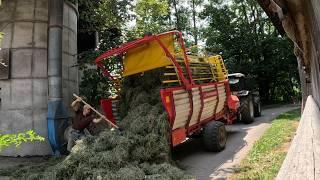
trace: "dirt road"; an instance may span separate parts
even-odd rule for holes
[[[193,139],[175,148],[173,154],[174,159],[178,161],[181,166],[187,170],[191,174],[195,176],[197,180],[220,179],[225,179],[234,172],[235,168],[247,154],[252,147],[255,141],[259,139],[270,126],[270,122],[281,113],[296,109],[300,107],[287,105],[278,107],[265,109],[262,112],[262,117],[256,118],[254,123],[247,125],[240,123],[233,125],[227,127],[228,135],[227,145],[225,150],[219,153],[207,152],[202,145],[201,138],[197,139]]]

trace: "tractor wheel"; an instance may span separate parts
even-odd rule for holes
[[[205,146],[207,150],[217,152],[222,151],[225,147],[226,146],[227,134],[224,123],[223,123],[219,121],[213,121],[211,122],[210,122],[204,127],[203,132],[203,141]]]
[[[241,113],[238,112],[237,114],[236,121],[238,122],[242,122],[242,117]]]
[[[255,103],[254,106],[254,117],[260,117],[261,115],[261,103],[259,102],[257,103]]]
[[[249,124],[253,122],[254,120],[254,107],[253,102],[251,96],[246,96],[248,97],[243,97],[241,100],[241,114],[242,120],[245,124]]]

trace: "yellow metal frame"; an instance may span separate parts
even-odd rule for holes
[[[224,62],[222,58],[222,56],[218,55],[214,55],[216,56],[211,56],[207,58],[207,62],[211,64],[213,69],[213,72],[215,72],[215,74],[218,79],[218,81],[226,80],[228,76],[228,71],[226,69]]]
[[[148,43],[138,47],[128,50],[124,57],[123,63],[124,67],[123,76],[129,76],[134,74],[143,72],[162,67],[170,68],[176,68],[175,67],[166,55],[159,43],[155,41],[152,41]],[[198,56],[194,54],[188,55],[189,62],[192,63],[205,64],[209,64],[213,76],[212,80],[221,81],[226,80],[228,73],[225,67],[223,59],[220,55],[209,56],[205,53],[202,57],[202,55]],[[174,36],[170,34],[162,37],[161,41],[170,53],[174,54],[175,58],[178,63],[183,63],[185,62],[183,57],[182,50],[178,50],[175,44]],[[181,81],[177,75],[177,79],[164,80],[163,83],[172,83],[179,82],[181,85]],[[195,78],[194,81],[207,80],[211,78]],[[174,74],[173,72],[169,73],[165,73],[164,75],[173,76]],[[208,69],[208,67],[196,67],[199,69]],[[175,73],[178,71],[175,69]]]
[[[172,65],[172,63],[168,57],[166,55],[162,48],[157,41],[154,40],[141,46],[128,50],[125,56],[123,61],[124,69],[123,76],[128,76],[139,73],[158,68],[163,67],[168,65]],[[169,34],[162,37],[161,40],[164,46],[168,49],[170,53],[174,54],[174,39],[173,35]]]

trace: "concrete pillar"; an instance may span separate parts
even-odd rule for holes
[[[47,137],[47,122],[46,118],[47,114],[48,85],[47,54],[48,32],[47,34],[48,24],[48,0],[2,0],[2,4],[0,10],[0,32],[4,33],[3,39],[0,45],[1,51],[8,50],[10,51],[11,66],[9,75],[9,79],[0,80],[0,96],[1,100],[0,105],[0,127],[1,133],[16,133],[32,129],[47,139],[45,142],[27,143],[23,144],[18,148],[12,147],[1,152],[0,155],[11,156],[44,155],[52,154]],[[63,70],[63,100],[66,106],[69,106],[72,92],[78,92],[78,69],[75,65],[77,60],[75,55],[77,51],[77,41],[76,37],[77,31],[77,13],[75,7],[68,3],[64,3],[64,8],[63,31]]]

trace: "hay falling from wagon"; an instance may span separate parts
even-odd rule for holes
[[[159,91],[161,82],[159,78],[160,76],[159,71],[152,71],[141,75],[135,75],[124,80],[121,92],[120,114],[122,119],[118,124],[124,131],[113,131],[105,130],[97,137],[89,137],[74,147],[71,154],[61,162],[54,166],[48,167],[44,173],[38,172],[33,172],[31,168],[27,175],[28,179],[119,179],[123,180],[148,179],[192,179],[178,168],[174,166],[170,156],[170,149],[168,141],[169,135],[167,116],[161,104]]]

